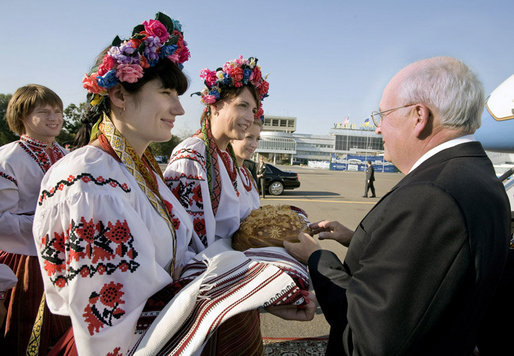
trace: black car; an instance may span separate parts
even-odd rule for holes
[[[276,167],[270,164],[266,164],[265,179],[265,188],[267,192],[272,195],[281,195],[285,189],[294,189],[300,187],[300,182],[298,178],[298,174],[294,172],[287,171],[283,171]]]

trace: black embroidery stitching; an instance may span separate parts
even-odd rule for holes
[[[18,186],[18,184],[15,178],[3,172],[0,172],[0,177],[2,177],[12,182],[17,186]]]
[[[38,205],[42,205],[43,201],[47,198],[53,197],[57,191],[62,189],[58,189],[63,185],[68,186],[72,186],[76,181],[81,180],[87,183],[90,181],[84,181],[83,178],[88,178],[96,184],[100,186],[110,184],[114,189],[116,186],[123,190],[126,194],[127,193],[131,192],[131,188],[128,187],[126,183],[120,184],[117,180],[110,178],[103,180],[96,179],[89,173],[83,173],[78,175],[71,180],[70,179],[64,180],[59,181],[52,189],[48,190],[43,190],[38,201]]]

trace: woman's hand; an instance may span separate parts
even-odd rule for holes
[[[306,291],[302,291],[307,304],[302,306],[288,305],[267,307],[266,309],[269,313],[279,317],[286,320],[308,321],[313,320],[317,306],[317,300],[314,294],[310,292]]]

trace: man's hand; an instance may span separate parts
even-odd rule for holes
[[[308,321],[313,320],[317,306],[317,301],[315,296],[312,292],[302,291],[307,304],[303,306],[288,305],[280,306],[275,306],[266,308],[267,311],[272,314],[286,320]]]
[[[315,234],[319,234],[318,236],[320,240],[327,239],[331,239],[337,241],[348,248],[354,232],[336,221],[329,221],[325,220],[316,223],[312,223],[310,226],[313,235]]]
[[[285,250],[299,261],[306,264],[311,254],[315,251],[321,249],[319,242],[311,236],[305,233],[299,233],[298,237],[300,241],[296,243],[294,242],[284,241],[283,243]]]

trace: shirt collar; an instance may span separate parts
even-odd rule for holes
[[[31,146],[44,149],[49,147],[53,147],[55,143],[55,141],[51,143],[48,143],[40,141],[36,139],[25,134],[24,134],[20,136],[20,140]]]
[[[444,150],[458,145],[464,143],[476,141],[474,135],[470,134],[453,139],[445,142],[435,147],[428,151],[416,161],[414,165],[411,168],[409,172],[410,173],[425,161],[436,154]]]

